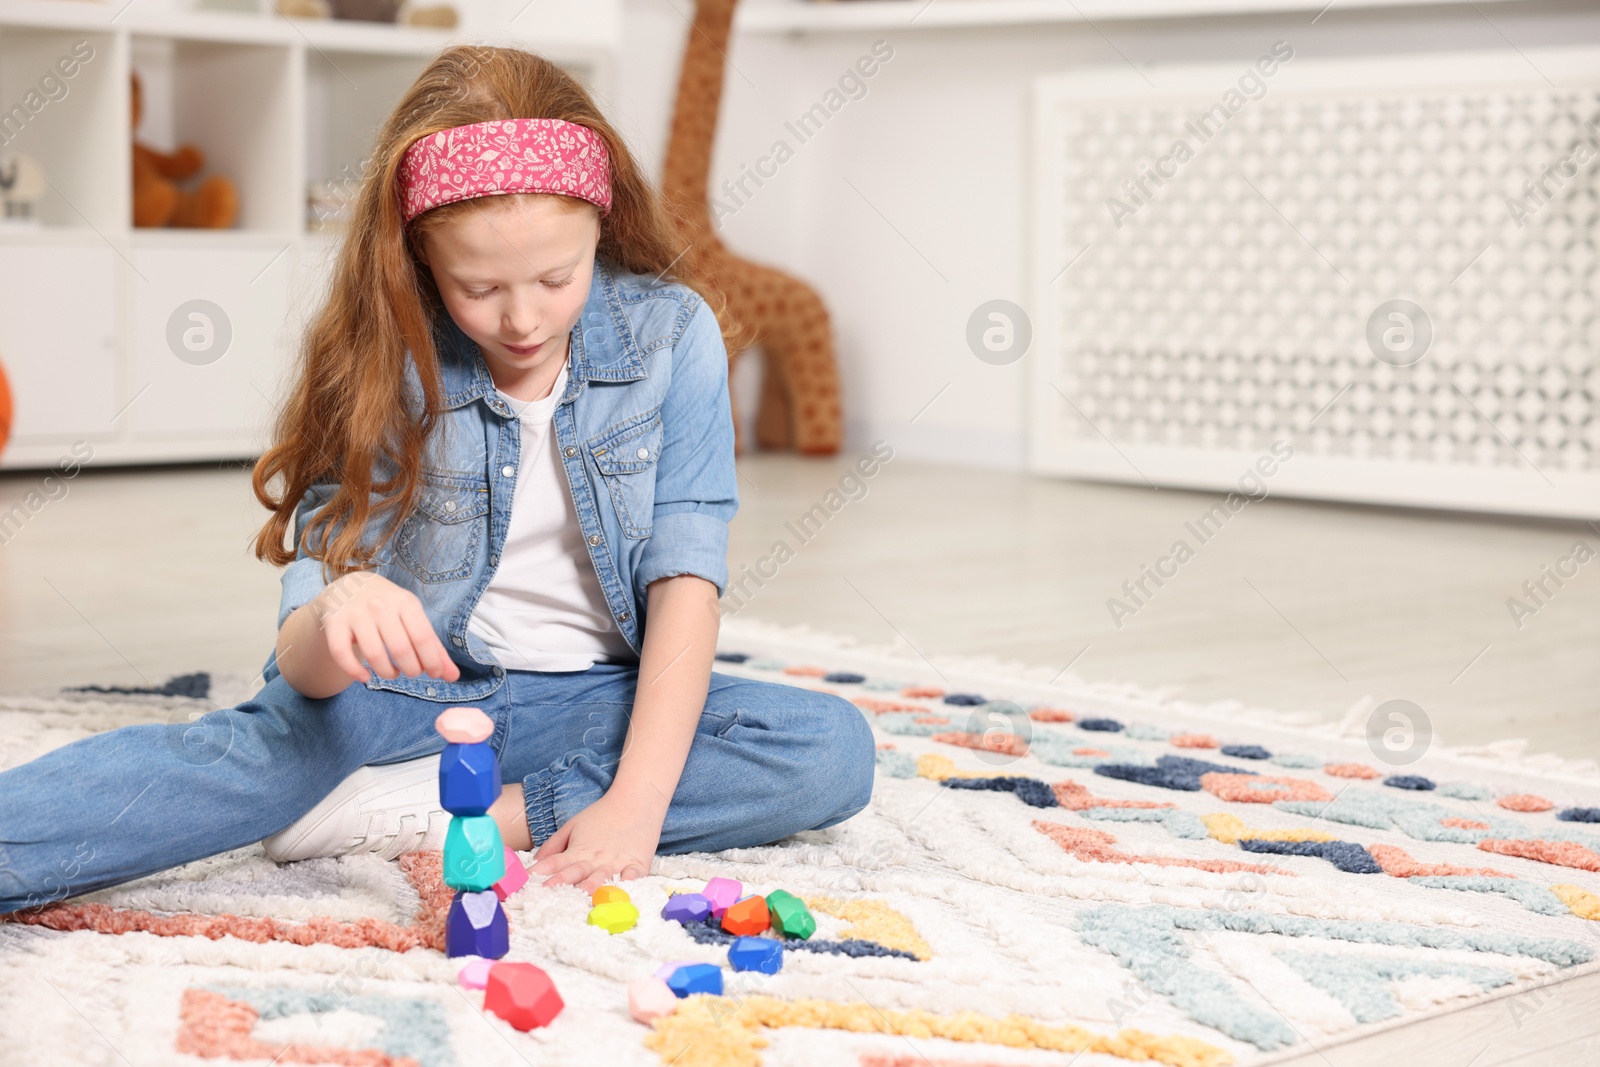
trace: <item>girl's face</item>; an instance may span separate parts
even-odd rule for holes
[[[518,399],[545,398],[568,357],[568,339],[588,298],[599,235],[599,210],[582,200],[550,194],[513,194],[475,200],[483,209],[463,211],[424,236],[421,258],[430,268],[447,309],[461,330],[479,346],[496,387]]]

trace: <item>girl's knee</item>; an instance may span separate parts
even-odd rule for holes
[[[863,713],[847,699],[830,694],[817,694],[817,704],[813,710],[819,738],[814,760],[814,780],[810,791],[817,800],[822,820],[814,828],[824,828],[842,822],[865,809],[870,801],[875,772],[875,740]]]

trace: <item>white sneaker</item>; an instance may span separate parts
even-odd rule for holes
[[[338,857],[356,853],[373,853],[390,860],[408,852],[442,848],[450,818],[439,806],[438,779],[441,755],[437,755],[389,765],[360,767],[296,823],[261,842],[269,858],[281,863],[320,857]]]

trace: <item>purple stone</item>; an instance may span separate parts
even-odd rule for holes
[[[499,959],[509,952],[509,941],[507,920],[496,894],[491,889],[480,892],[459,892],[455,895],[447,918],[446,941],[448,957],[476,956],[488,959]]]
[[[711,903],[704,895],[697,893],[676,894],[668,900],[661,913],[662,918],[683,923],[704,922],[711,913]]]

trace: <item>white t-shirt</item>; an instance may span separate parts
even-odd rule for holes
[[[568,379],[565,363],[548,397],[530,402],[518,400],[500,391],[499,396],[521,419],[521,452],[509,523],[500,562],[471,617],[467,629],[484,641],[507,670],[583,671],[598,661],[631,662],[636,657],[614,623],[589,555],[570,494],[551,421]]]

